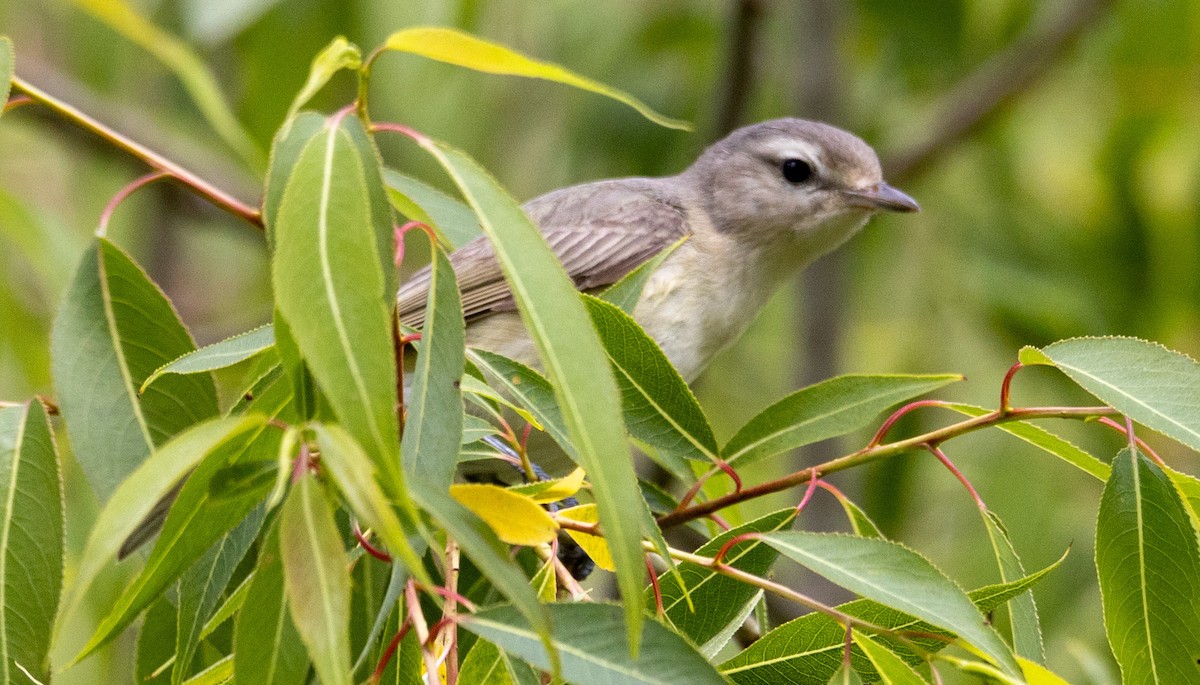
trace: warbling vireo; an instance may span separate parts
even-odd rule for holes
[[[623,178],[575,185],[547,193],[523,205],[580,291],[594,291],[611,284],[677,240],[688,238],[650,277],[632,315],[657,342],[687,382],[694,379],[711,359],[743,332],[778,286],[813,260],[839,246],[861,228],[875,211],[918,212],[914,199],[884,182],[876,152],[858,137],[827,124],[787,117],[741,128],[706,149],[690,167],[676,176],[661,178]],[[482,236],[449,255],[462,295],[468,345],[487,349],[531,365],[538,363],[536,349],[524,329],[489,241]],[[431,275],[427,267],[402,284],[397,295],[401,323],[421,328]]]

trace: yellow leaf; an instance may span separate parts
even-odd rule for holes
[[[1018,663],[1022,670],[1028,685],[1069,685],[1066,680],[1055,674],[1043,666],[1022,657],[1017,657]]]
[[[553,602],[557,599],[557,577],[555,573],[554,560],[550,559],[539,569],[532,579],[531,584],[537,593],[540,601],[548,603]]]
[[[607,542],[601,537],[575,531],[568,529],[567,533],[600,568],[610,571],[615,571],[615,566]],[[595,523],[599,520],[595,504],[585,504],[558,512],[561,517],[584,523]]]
[[[510,490],[529,497],[539,504],[553,503],[572,496],[578,492],[584,482],[585,472],[580,468],[576,468],[573,472],[562,478],[540,481],[511,487]]]
[[[487,73],[521,76],[559,82],[608,97],[632,107],[648,119],[665,127],[691,131],[691,125],[687,122],[665,117],[631,95],[574,73],[558,65],[529,58],[506,47],[456,30],[437,27],[415,27],[392,34],[384,44],[386,49],[419,55],[431,59]]]
[[[556,537],[558,526],[546,511],[529,497],[498,486],[487,484],[455,484],[450,486],[450,494],[460,503],[484,521],[497,535],[501,540],[509,544],[530,546],[549,542]]]

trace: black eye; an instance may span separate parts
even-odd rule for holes
[[[796,159],[787,159],[782,164],[782,173],[784,178],[790,183],[797,184],[808,181],[813,175],[813,170],[811,165],[804,160]]]

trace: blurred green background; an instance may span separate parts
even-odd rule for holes
[[[264,151],[317,51],[339,33],[369,50],[398,28],[421,23],[457,26],[629,91],[662,112],[696,122],[695,134],[658,128],[617,103],[548,83],[486,76],[406,56],[383,56],[371,85],[374,118],[400,121],[468,150],[522,200],[564,185],[607,176],[674,174],[733,125],[786,115],[823,119],[857,132],[880,151],[888,180],[918,198],[925,210],[917,216],[884,216],[778,296],[744,339],[716,361],[696,386],[721,438],[790,390],[831,375],[854,372],[961,372],[970,378],[942,396],[994,407],[1001,378],[1020,348],[1078,335],[1133,334],[1200,357],[1200,6],[1193,0],[1073,0],[758,1],[436,0],[389,3],[354,0],[161,0],[132,6],[199,54],[254,143]],[[53,393],[46,342],[55,307],[108,198],[145,170],[136,162],[33,106],[0,121],[0,400]],[[260,171],[214,134],[173,72],[100,19],[106,0],[25,0],[0,4],[0,31],[15,40],[18,74],[248,200],[258,198]],[[1113,682],[1092,561],[1093,524],[1100,483],[994,430],[953,441],[945,448],[1007,525],[1028,569],[1041,568],[1071,547],[1069,561],[1037,589],[1050,666],[1074,682]],[[261,235],[177,188],[159,183],[120,206],[110,230],[167,292],[201,344],[269,320],[269,277]],[[929,455],[911,455],[831,479],[862,502],[890,535],[923,551],[968,588],[996,581],[979,517],[962,488]],[[1019,374],[1013,400],[1027,405],[1089,402],[1047,369]],[[68,468],[70,544],[78,550],[96,505]],[[1051,425],[1107,461],[1122,442],[1099,426]],[[386,161],[448,188],[445,178],[400,141],[383,140]],[[744,475],[756,481],[859,446],[865,434]],[[100,657],[66,673],[63,682],[106,682],[122,671],[120,658]],[[800,524],[818,528],[845,528],[837,507],[820,496]],[[343,74],[313,104],[330,110],[353,99],[353,82]],[[1200,470],[1195,453],[1152,439],[1169,464],[1196,475]],[[926,409],[894,430],[908,433],[952,419]],[[791,494],[746,508],[745,516],[796,501]]]

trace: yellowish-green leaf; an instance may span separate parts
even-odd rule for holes
[[[358,69],[361,64],[361,50],[342,36],[338,36],[313,59],[307,79],[293,101],[285,118],[290,119],[341,69]]]
[[[528,77],[558,82],[608,97],[632,107],[648,119],[664,127],[691,131],[691,125],[687,122],[665,117],[631,95],[574,73],[558,65],[530,58],[501,45],[452,29],[437,27],[415,27],[392,34],[384,44],[386,49],[419,55],[431,59],[487,73]]]
[[[609,547],[604,538],[568,529],[567,534],[579,545],[598,567],[610,571],[614,571],[615,567]],[[585,504],[558,512],[561,517],[582,523],[597,523],[599,519],[595,504]]]
[[[555,571],[554,559],[550,559],[542,565],[532,579],[531,584],[537,593],[539,600],[545,603],[554,602],[557,596],[557,577]]]
[[[577,493],[584,483],[585,474],[583,470],[577,467],[569,474],[561,478],[545,480],[511,487],[510,490],[529,497],[534,501],[540,504],[546,504],[556,502],[572,496]]]
[[[1017,658],[1023,674],[1028,685],[1070,685],[1067,681],[1043,666],[1022,657]]]
[[[485,522],[497,535],[500,539],[509,544],[530,546],[550,542],[557,534],[557,525],[547,512],[531,498],[495,485],[494,484],[455,484],[450,487],[450,494],[461,504]]]
[[[125,0],[72,0],[75,5],[105,24],[114,31],[151,54],[179,78],[185,90],[195,103],[203,116],[222,140],[257,171],[265,165],[265,156],[236,118],[220,90],[216,79],[204,63],[186,43],[155,25],[135,10]]]

